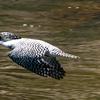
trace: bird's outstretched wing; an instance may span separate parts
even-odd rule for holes
[[[14,49],[8,53],[8,56],[15,62],[19,65],[20,65],[25,68],[35,73],[45,77],[49,76],[54,78],[57,79],[63,78],[65,72],[55,57],[50,57],[46,58],[48,57],[43,57],[44,53],[45,55],[45,49],[44,52],[41,53],[40,51],[40,53],[35,50],[31,51],[27,53],[27,48],[22,48],[18,49],[20,48],[16,48]],[[42,48],[41,51],[43,51]]]

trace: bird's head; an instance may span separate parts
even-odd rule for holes
[[[0,42],[5,42],[16,39],[20,39],[22,38],[17,35],[7,32],[1,32],[0,35]]]

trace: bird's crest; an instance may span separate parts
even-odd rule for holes
[[[17,35],[7,32],[1,32],[0,35],[0,41],[4,41],[5,42],[11,40],[17,39],[21,39],[21,37]]]

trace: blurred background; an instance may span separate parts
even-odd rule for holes
[[[63,78],[65,79],[57,80],[49,77],[49,78],[42,77],[31,72],[14,63],[7,55],[8,49],[0,45],[0,100],[100,100],[100,50],[99,52],[100,44],[100,0],[0,0],[0,32],[5,32],[3,31],[11,32],[25,38],[31,38],[43,40],[52,44],[58,47],[64,51],[81,57],[82,58],[77,60],[75,59],[66,58],[60,57],[58,58],[61,64],[66,72],[66,76]]]

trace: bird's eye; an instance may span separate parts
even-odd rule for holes
[[[0,41],[2,39],[1,35],[0,37]]]

